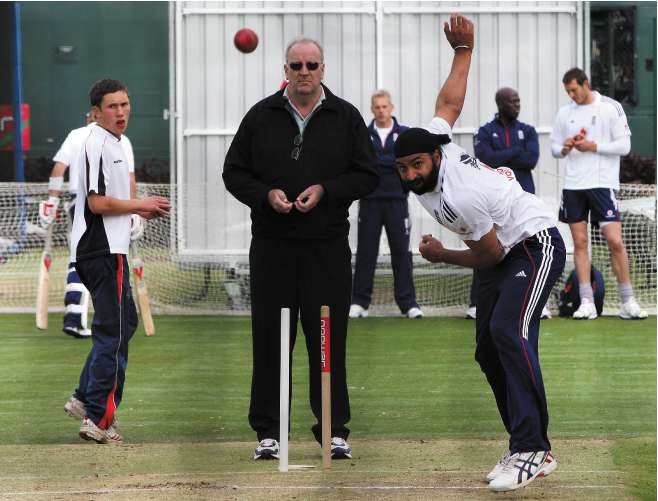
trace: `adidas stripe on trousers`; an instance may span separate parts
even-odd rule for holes
[[[128,263],[125,255],[111,254],[92,258],[76,262],[76,269],[83,283],[91,293],[95,313],[92,324],[92,347],[81,373],[79,385],[75,393],[76,398],[85,403],[87,415],[96,425],[105,430],[113,423],[115,410],[121,402],[128,358],[128,344],[137,327],[137,314],[130,287]]]
[[[563,272],[566,254],[563,241],[557,229],[553,227],[524,240],[512,248],[503,261],[494,267],[478,270],[479,284],[476,325],[476,350],[475,357],[492,388],[503,423],[510,436],[509,448],[512,452],[545,451],[551,448],[547,430],[549,419],[545,392],[539,360],[538,343],[541,312],[548,299],[552,287]]]

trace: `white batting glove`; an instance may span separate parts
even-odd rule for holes
[[[55,220],[57,216],[57,210],[59,206],[60,202],[60,198],[55,196],[50,196],[47,200],[41,201],[39,205],[39,219],[40,225],[44,228],[48,228]]]
[[[132,242],[139,239],[143,236],[145,227],[144,220],[142,217],[137,214],[131,214],[131,223],[130,238]]]

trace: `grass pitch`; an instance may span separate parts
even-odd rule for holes
[[[350,442],[354,449],[354,460],[334,462],[332,472],[321,471],[320,447],[312,441],[306,355],[300,332],[294,356],[290,463],[314,464],[315,470],[279,474],[276,462],[255,462],[250,459],[256,440],[247,422],[251,368],[250,320],[243,317],[156,317],[157,336],[146,338],[140,328],[132,342],[124,399],[118,413],[125,445],[103,446],[82,442],[77,436],[78,423],[66,416],[61,408],[77,382],[80,369],[89,350],[89,340],[73,340],[59,331],[61,317],[52,314],[49,332],[36,331],[32,315],[3,315],[0,409],[0,499],[498,499],[502,496],[488,492],[482,479],[504,450],[506,437],[487,383],[474,360],[474,322],[452,318],[427,318],[420,320],[368,318],[350,322],[348,349],[348,378],[352,410]],[[644,321],[633,322],[604,317],[588,323],[557,319],[543,322],[540,349],[551,419],[549,431],[559,466],[556,473],[506,497],[517,499],[656,499],[656,317]]]

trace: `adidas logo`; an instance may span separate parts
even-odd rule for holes
[[[523,270],[521,271],[514,276],[516,277],[527,277],[527,276]]]

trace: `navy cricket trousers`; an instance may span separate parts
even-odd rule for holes
[[[358,238],[352,299],[352,304],[357,304],[366,309],[370,306],[373,289],[373,284],[382,227],[385,229],[391,253],[391,260],[394,282],[394,298],[402,313],[406,313],[411,308],[418,307],[412,273],[412,256],[409,248],[410,232],[408,201],[404,199],[364,199],[359,201],[358,228]]]
[[[542,231],[513,247],[501,263],[493,267],[478,270],[480,285],[478,294],[476,328],[476,350],[475,357],[492,388],[503,423],[510,436],[509,448],[512,452],[543,451],[552,449],[548,437],[548,412],[545,392],[539,360],[538,342],[541,311],[547,300],[553,285],[563,272],[566,254],[563,241],[557,229],[553,227]]]
[[[137,314],[130,287],[128,263],[125,255],[114,254],[97,257],[76,262],[76,269],[83,283],[90,292],[95,312],[91,328],[92,334],[92,348],[81,373],[79,384],[74,395],[85,404],[87,415],[100,429],[107,429],[113,423],[115,410],[121,402],[128,359],[128,344],[137,327]]]

